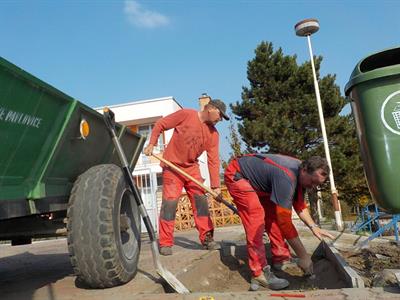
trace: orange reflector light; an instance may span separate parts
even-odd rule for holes
[[[80,125],[80,130],[81,138],[86,139],[90,132],[90,128],[88,122],[84,119],[82,119]]]

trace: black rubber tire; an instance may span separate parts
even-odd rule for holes
[[[122,171],[118,166],[110,164],[94,166],[78,177],[74,185],[70,196],[67,214],[68,221],[67,226],[68,233],[67,238],[71,262],[79,281],[83,282],[91,288],[108,288],[123,284],[130,281],[136,275],[141,243],[140,236],[141,229],[140,214],[135,201],[128,198],[133,196],[124,179]],[[132,210],[130,202],[135,203]]]

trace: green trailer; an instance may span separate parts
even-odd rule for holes
[[[140,219],[138,208],[132,206],[135,201],[130,201],[131,193],[125,182],[119,161],[101,114],[24,71],[0,56],[0,240],[11,240],[12,246],[30,243],[33,238],[52,237],[66,235],[72,264],[78,277],[91,287],[99,288],[110,287],[128,282],[136,275],[140,247]],[[124,126],[117,124],[118,135],[124,151],[130,160],[131,169],[135,166],[143,147],[144,139]]]

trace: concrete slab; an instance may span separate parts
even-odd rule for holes
[[[398,300],[400,296],[399,291],[386,291],[381,288],[367,288],[363,289],[337,289],[329,290],[307,291],[294,291],[274,292],[270,291],[254,292],[232,292],[220,293],[216,292],[212,293],[207,293],[203,292],[197,293],[193,293],[189,295],[169,294],[159,295],[161,294],[130,294],[125,292],[116,294],[110,296],[94,295],[85,298],[83,299],[104,300],[108,299],[129,300],[205,300],[255,300],[278,299],[300,299],[302,298],[310,300],[350,300]],[[48,299],[59,299],[58,297]],[[276,296],[280,294],[283,296]]]
[[[395,273],[394,273],[397,280],[397,282],[400,288],[400,270],[396,270]]]
[[[325,257],[331,261],[335,267],[337,272],[344,278],[346,282],[348,287],[353,288],[363,288],[365,287],[363,279],[357,274],[355,270],[351,268],[337,250],[331,245],[323,241],[322,241],[318,247],[315,251],[313,255],[316,256],[321,256]]]

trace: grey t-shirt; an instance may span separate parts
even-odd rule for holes
[[[299,173],[300,160],[287,156],[276,154],[267,154],[265,155],[258,154],[254,155],[246,155],[239,158],[238,161],[240,168],[240,172],[243,177],[249,181],[253,188],[257,191],[266,192],[271,194],[271,200],[276,204],[287,209],[291,209],[297,186],[297,180]]]

